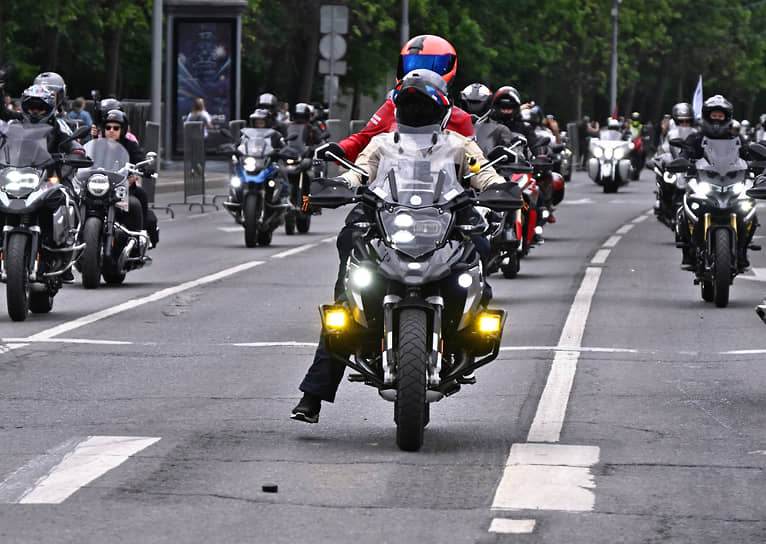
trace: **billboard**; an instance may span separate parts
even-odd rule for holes
[[[205,146],[207,151],[213,151],[226,140],[219,132],[221,128],[226,128],[235,115],[235,90],[236,57],[235,52],[236,18],[218,19],[187,18],[174,20],[174,52],[173,89],[172,120],[173,150],[176,154],[183,152],[183,123],[197,98],[204,99],[206,111],[211,115],[213,128],[208,130]]]

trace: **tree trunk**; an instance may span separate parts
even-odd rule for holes
[[[303,56],[303,64],[298,87],[298,97],[300,101],[307,102],[311,100],[318,55],[319,31],[319,23],[320,15],[319,3],[315,1],[309,1],[305,7],[306,11],[306,19],[310,23],[306,26],[305,41],[305,48],[300,52]]]
[[[118,80],[120,49],[122,34],[122,28],[111,28],[105,27],[102,36],[102,40],[104,47],[105,77],[105,96],[117,95],[117,81]]]
[[[659,119],[662,114],[662,110],[664,101],[664,97],[668,82],[670,63],[669,55],[664,56],[660,67],[659,80],[657,84],[655,95],[657,99],[651,100],[647,119],[654,120]]]
[[[582,103],[582,93],[583,89],[582,78],[582,74],[578,73],[576,80],[575,87],[575,92],[574,96],[575,98],[575,120],[579,121],[583,118]]]

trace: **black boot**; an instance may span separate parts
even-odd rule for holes
[[[291,419],[308,423],[317,423],[321,406],[321,398],[310,393],[304,393],[304,395],[300,401],[292,411]]]

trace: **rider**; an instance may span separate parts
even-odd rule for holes
[[[492,92],[487,86],[481,83],[472,83],[467,86],[461,91],[460,96],[466,110],[472,117],[474,124],[477,119],[483,117],[490,109],[492,97]]]
[[[476,158],[480,163],[486,160],[480,149],[474,141],[446,128],[452,108],[447,97],[447,84],[438,74],[426,69],[416,69],[405,75],[394,94],[395,120],[398,126],[417,127],[436,126],[448,138],[461,142],[460,152],[454,157],[460,180],[468,170],[470,157]],[[312,423],[317,423],[322,401],[333,402],[345,368],[332,360],[321,338],[313,362],[300,386],[305,395],[292,412],[292,419]],[[357,159],[357,164],[369,172],[370,178],[374,180],[381,156],[381,148],[384,143],[396,141],[398,133],[383,133],[374,137]],[[489,184],[506,182],[491,167],[470,178],[472,185],[479,189],[485,189]],[[353,187],[362,184],[361,176],[353,172],[348,172],[339,178]],[[334,292],[337,300],[342,299],[343,289],[341,276]],[[365,212],[356,207],[350,215],[356,218]]]
[[[733,134],[731,128],[733,121],[733,106],[726,98],[719,94],[706,99],[702,106],[701,131],[689,135],[685,141],[681,151],[681,156],[692,161],[703,158],[704,154],[702,143],[704,138],[713,139],[731,139],[736,138],[740,139],[739,156],[745,160],[750,158],[748,149],[742,136]],[[749,236],[739,236],[738,257],[737,261],[741,271],[749,267],[749,260],[747,254],[747,250],[755,230],[753,227]],[[695,258],[688,249],[684,247],[683,252],[682,266],[692,266]],[[678,229],[676,234],[688,235],[688,229]],[[757,215],[754,219],[754,224],[758,226]]]
[[[408,73],[414,69],[423,68],[436,72],[449,84],[456,73],[457,55],[453,46],[445,39],[435,35],[421,35],[412,38],[402,47],[399,57],[397,72],[397,84]],[[338,156],[342,154],[349,160],[353,162],[374,135],[391,131],[395,122],[393,99],[389,96],[360,132],[342,140],[338,143],[329,142],[318,147],[316,151],[316,158],[325,159],[327,150]],[[458,107],[452,107],[452,113],[448,121],[447,128],[467,137],[472,137],[474,133],[470,115]]]
[[[109,97],[101,100],[98,104],[95,113],[95,117],[93,125],[91,128],[91,138],[99,138],[104,137],[103,131],[100,131],[99,127],[103,127],[105,117],[109,111],[116,110],[125,111],[120,101],[113,97]],[[139,144],[137,137],[130,131],[129,123],[125,129],[125,139],[133,142]]]
[[[506,126],[514,133],[520,134],[526,138],[528,148],[533,154],[537,154],[540,149],[538,138],[535,134],[533,127],[523,121],[521,113],[522,104],[519,93],[514,87],[508,86],[503,86],[496,91],[492,99],[492,103],[490,117]]]
[[[152,244],[152,248],[156,246],[159,240],[159,233],[156,216],[148,206],[148,197],[144,189],[136,183],[138,175],[132,174],[128,177],[130,200],[128,210],[125,216],[125,224],[130,230],[139,231],[145,228]],[[136,164],[146,159],[146,155],[137,143],[127,139],[125,135],[127,128],[127,117],[124,112],[115,109],[108,112],[104,118],[103,130],[106,138],[117,141],[125,148],[129,155],[131,163]]]
[[[277,115],[279,111],[280,104],[276,96],[271,93],[267,92],[260,95],[259,96],[256,103],[256,109],[264,109],[269,111],[271,116],[271,127],[280,132],[284,136],[288,135],[286,130],[287,124],[277,120]]]

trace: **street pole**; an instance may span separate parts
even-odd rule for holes
[[[401,41],[402,47],[408,41],[409,37],[409,33],[408,4],[409,4],[408,0],[402,0],[402,5],[401,28]]]
[[[152,21],[151,87],[151,112],[150,119],[152,122],[161,123],[161,90],[162,68],[162,22],[163,0],[153,0]]]
[[[611,13],[612,17],[613,34],[612,39],[611,67],[610,86],[610,116],[612,115],[616,107],[617,101],[617,48],[618,26],[618,8],[621,0],[613,0],[613,5]]]

